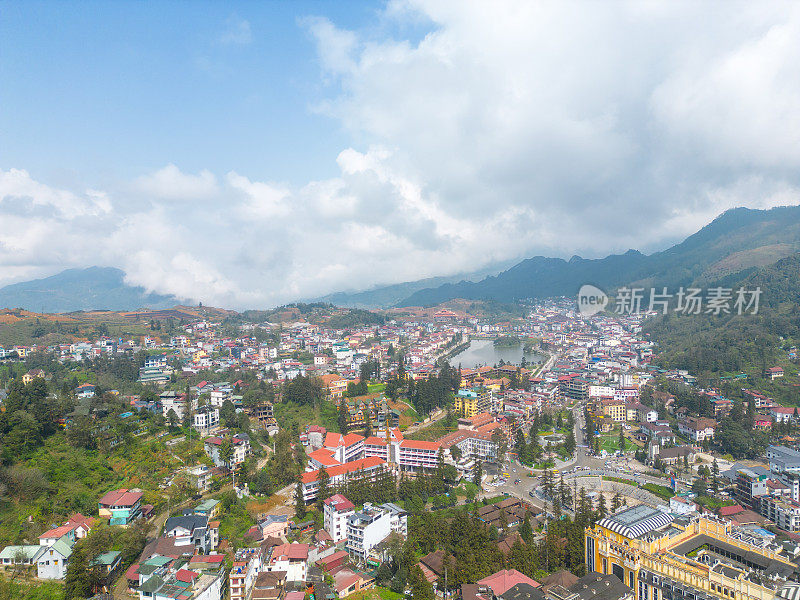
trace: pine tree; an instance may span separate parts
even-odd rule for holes
[[[295,509],[296,515],[298,519],[303,519],[306,514],[306,506],[303,495],[303,485],[302,480],[299,475],[296,482],[295,497]]]
[[[66,572],[64,594],[65,600],[80,599],[91,597],[91,583],[89,575],[89,568],[88,559],[85,546],[83,542],[78,542],[74,547],[68,563]]]
[[[533,534],[530,518],[530,514],[526,511],[524,520],[519,530],[520,535],[525,542],[529,544]]]
[[[599,495],[597,510],[598,518],[604,518],[608,514],[605,497],[601,492]]]
[[[348,403],[345,398],[341,398],[339,408],[337,421],[341,433],[345,435],[348,431],[349,423],[349,414]]]
[[[715,457],[712,464],[712,486],[714,494],[718,494],[719,488],[719,483],[718,479],[719,475],[719,466]]]
[[[330,496],[330,477],[323,465],[318,473],[318,478],[319,484],[317,500],[318,508],[322,509],[324,501]]]
[[[482,489],[482,483],[483,473],[482,464],[479,460],[476,465],[473,479],[473,483]]]

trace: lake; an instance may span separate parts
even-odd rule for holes
[[[501,359],[507,363],[519,364],[523,356],[523,346],[510,347],[506,346],[498,347],[494,346],[493,340],[473,340],[467,349],[449,359],[449,363],[456,368],[460,363],[463,368],[473,368],[485,365],[492,366],[499,363]],[[527,362],[543,362],[547,357],[537,352],[524,353]]]

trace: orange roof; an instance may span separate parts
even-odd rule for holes
[[[353,445],[359,442],[364,440],[363,436],[353,433],[349,433],[343,437],[344,446],[348,447]]]
[[[330,477],[333,477],[374,467],[385,464],[384,460],[378,457],[370,457],[334,466],[327,470]],[[319,470],[306,472],[301,475],[302,483],[310,483],[316,481],[319,475]]]
[[[500,428],[503,426],[499,423],[489,423],[481,426],[477,428],[477,431],[481,433],[489,433],[498,428]]]
[[[332,432],[328,432],[325,439],[324,446],[328,448],[336,448],[341,445],[342,441],[342,435],[338,433]]]
[[[62,526],[55,528],[45,532],[39,536],[40,539],[45,538],[59,538],[74,530],[74,526],[70,525],[62,525]]]
[[[372,436],[365,439],[365,445],[373,445],[386,446],[387,442],[384,438]]]
[[[438,450],[440,447],[440,443],[438,442],[423,441],[417,440],[404,439],[399,445],[403,448],[407,448],[427,450]]]
[[[336,465],[341,463],[333,457],[333,453],[329,450],[325,448],[321,448],[312,452],[308,454],[308,458],[315,460],[326,467]]]

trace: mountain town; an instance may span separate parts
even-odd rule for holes
[[[655,313],[581,315],[573,300],[559,299],[526,305],[524,317],[488,319],[445,307],[409,317],[298,304],[265,314],[177,320],[171,311],[152,311],[148,335],[127,338],[102,335],[67,344],[14,346],[3,348],[1,421],[4,459],[0,564],[11,581],[41,581],[54,596],[222,600],[367,597],[522,598],[601,597],[616,600],[670,589],[710,599],[719,591],[763,597],[793,592],[800,547],[800,461],[797,406],[783,405],[763,391],[783,381],[797,386],[796,349],[762,372],[702,380],[690,371],[660,367],[657,344],[645,331]],[[509,351],[519,360],[462,364],[476,349],[495,357]]]
[[[800,600],[800,2],[473,0],[248,1],[0,0],[0,600]]]

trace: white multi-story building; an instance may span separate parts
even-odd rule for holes
[[[795,532],[800,530],[800,503],[787,498],[765,495],[760,499],[761,514],[768,519],[776,524],[778,528],[791,532]]]
[[[334,542],[336,543],[347,538],[347,526],[348,518],[355,513],[355,507],[347,498],[340,494],[332,496],[324,501],[324,528],[331,536]]]
[[[347,539],[346,548],[350,554],[363,560],[367,558],[372,548],[385,539],[391,532],[391,516],[389,512],[366,503],[362,510],[355,513],[348,518],[347,529]]]
[[[259,547],[253,548],[242,548],[236,551],[232,568],[229,574],[229,600],[248,600],[251,596],[253,586],[258,575],[262,571],[263,557],[263,549]]]
[[[687,437],[691,440],[697,442],[701,442],[707,439],[713,439],[715,434],[716,420],[704,417],[690,417],[678,422],[679,433]]]
[[[219,425],[219,409],[211,406],[203,406],[198,411],[193,414],[193,427],[202,435],[206,435],[213,429]]]
[[[210,392],[210,398],[209,402],[211,406],[218,407],[222,407],[223,404],[227,399],[231,398],[231,391],[224,389],[215,389]]]
[[[437,442],[404,439],[398,446],[397,462],[398,466],[401,471],[408,471],[416,473],[430,471],[437,467],[438,459],[438,455],[441,445]]]
[[[388,512],[390,520],[390,529],[395,532],[407,537],[408,533],[407,518],[407,513],[400,507],[393,503],[386,503],[379,506],[385,511]]]
[[[386,468],[386,462],[378,457],[370,457],[334,466],[326,470],[330,478],[330,487],[338,485],[343,482],[345,477],[352,479],[361,478],[371,480],[375,480],[379,472]],[[319,490],[319,478],[320,470],[304,472],[301,476],[304,500],[308,503],[316,500]]]
[[[492,460],[497,454],[497,445],[488,434],[466,429],[461,429],[447,435],[438,441],[442,448],[448,450],[457,447],[461,454],[462,458],[467,459]]]
[[[332,452],[334,457],[338,462],[342,463],[354,461],[364,457],[364,438],[357,434],[352,433],[344,435],[330,431],[325,438],[324,448]]]
[[[305,582],[306,578],[308,565],[309,547],[307,544],[294,543],[287,543],[273,548],[265,570],[270,572],[279,571],[286,572],[286,581],[299,582]]]

